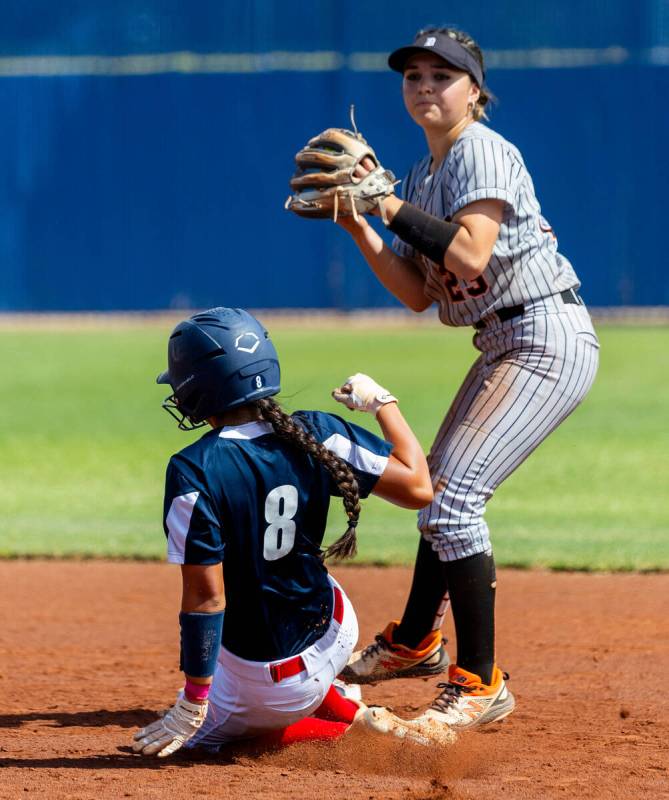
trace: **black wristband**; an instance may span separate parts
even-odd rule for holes
[[[453,239],[460,228],[460,225],[438,219],[407,202],[404,202],[389,224],[388,229],[395,233],[398,237],[437,264],[442,265],[444,256]]]

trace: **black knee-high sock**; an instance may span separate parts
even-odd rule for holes
[[[394,634],[393,641],[414,649],[432,629],[441,603],[447,591],[450,597],[457,638],[457,664],[464,669],[478,675],[484,683],[490,683],[495,659],[495,619],[494,615],[496,580],[495,563],[492,555],[481,554],[454,561],[441,561],[426,540],[421,538],[418,550],[411,590],[401,622]]]
[[[457,641],[457,663],[459,667],[479,675],[484,683],[490,684],[495,658],[495,626],[494,610],[495,602],[496,575],[493,555],[479,554],[463,559],[442,563],[446,572]]]
[[[394,633],[393,641],[414,649],[433,629],[440,605],[448,589],[447,577],[444,567],[428,541],[421,537],[417,554],[412,584],[406,607],[400,624]]]

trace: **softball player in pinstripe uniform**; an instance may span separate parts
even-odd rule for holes
[[[429,710],[422,715],[459,728],[495,721],[511,713],[515,702],[495,661],[494,640],[495,567],[484,510],[494,491],[579,404],[592,385],[598,365],[598,340],[578,291],[580,283],[569,261],[558,252],[556,239],[538,204],[531,178],[516,147],[479,122],[490,97],[484,85],[483,58],[474,40],[457,30],[440,28],[420,31],[413,43],[390,54],[389,65],[403,74],[403,98],[409,114],[424,131],[430,152],[413,166],[404,183],[404,201],[394,196],[383,201],[391,230],[397,235],[390,249],[363,217],[340,219],[383,284],[408,307],[421,312],[436,302],[444,325],[475,327],[474,345],[480,353],[446,415],[428,456],[436,498],[419,515],[420,540],[412,588],[402,620],[391,622],[373,644],[353,655],[343,675],[348,681],[364,682],[403,675],[432,674],[445,669],[446,660],[440,629],[450,596],[457,638],[457,662],[449,667],[449,679]]]

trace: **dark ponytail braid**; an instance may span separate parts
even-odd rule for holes
[[[358,483],[351,469],[345,461],[331,452],[312,435],[294,421],[286,412],[270,397],[254,401],[263,419],[271,424],[277,436],[313,457],[327,469],[334,479],[342,495],[344,507],[348,516],[348,528],[343,535],[327,548],[323,555],[324,560],[330,558],[343,559],[355,556],[357,551],[356,530],[361,509]]]

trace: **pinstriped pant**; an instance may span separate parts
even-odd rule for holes
[[[586,308],[582,305],[566,304],[557,296],[542,299],[527,307],[523,316],[488,326],[474,336],[474,344],[482,353],[471,369],[443,421],[428,457],[435,495],[434,501],[418,514],[418,528],[444,562],[492,551],[487,524],[484,519],[485,506],[495,490],[578,405],[589,391],[597,372],[599,344]]]

